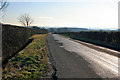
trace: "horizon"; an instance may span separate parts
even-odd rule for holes
[[[71,26],[67,27],[63,26],[59,27],[55,27],[45,26],[36,26],[37,27],[41,28],[42,27],[46,28],[47,29],[54,28],[58,29],[56,28],[76,28],[81,29],[79,28],[83,29],[94,30],[120,30],[118,28],[116,29],[110,29],[104,28],[106,29],[98,28],[91,28],[79,27],[69,27]],[[8,25],[18,26],[20,25],[9,24],[5,24],[3,23],[1,24]],[[34,26],[33,24],[33,26],[28,26],[28,28],[35,26],[35,24]],[[19,26],[21,27],[26,27],[21,25]]]
[[[8,24],[16,25],[21,26],[18,21],[17,18],[21,15],[25,13],[27,13],[34,19],[34,23],[30,26],[39,26],[56,27],[69,27],[78,28],[103,29],[118,29],[118,0],[116,0],[116,2],[111,1],[107,0],[105,4],[104,1],[98,2],[94,0],[90,0],[94,2],[90,2],[85,1],[81,2],[9,2],[9,5],[4,13],[4,18],[2,19],[3,23]]]

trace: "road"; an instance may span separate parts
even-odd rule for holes
[[[54,61],[53,62],[54,67],[55,65],[56,71],[56,76],[59,78],[106,78],[118,78],[118,58],[114,56],[107,54],[106,53],[95,50],[81,44],[71,40],[68,38],[66,38],[56,34],[54,34],[49,36],[48,35],[47,39],[49,47],[50,52],[52,57]]]

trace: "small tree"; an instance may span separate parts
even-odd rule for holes
[[[30,14],[25,14],[21,15],[18,19],[20,24],[21,24],[26,27],[30,26],[33,22],[33,19],[28,15]]]

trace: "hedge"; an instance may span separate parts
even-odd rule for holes
[[[73,32],[59,33],[60,34],[70,37],[74,39],[81,40],[87,42],[93,43],[94,44],[106,47],[120,51],[120,32],[118,31],[83,31],[79,32]]]
[[[47,33],[47,30],[45,29],[36,29],[23,27],[10,25],[4,25],[6,24],[2,25],[2,61],[9,59],[7,58],[9,57],[16,53],[18,51],[28,42],[28,38],[34,34],[43,34]]]

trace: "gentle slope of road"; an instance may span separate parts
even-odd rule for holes
[[[114,78],[118,77],[118,58],[114,56],[98,51],[90,48],[74,41],[70,40],[68,39],[70,38],[65,38],[55,34],[52,34],[54,35],[48,37],[48,43],[50,50],[51,54],[53,57],[55,61],[55,65],[57,70],[57,77],[62,78]]]

